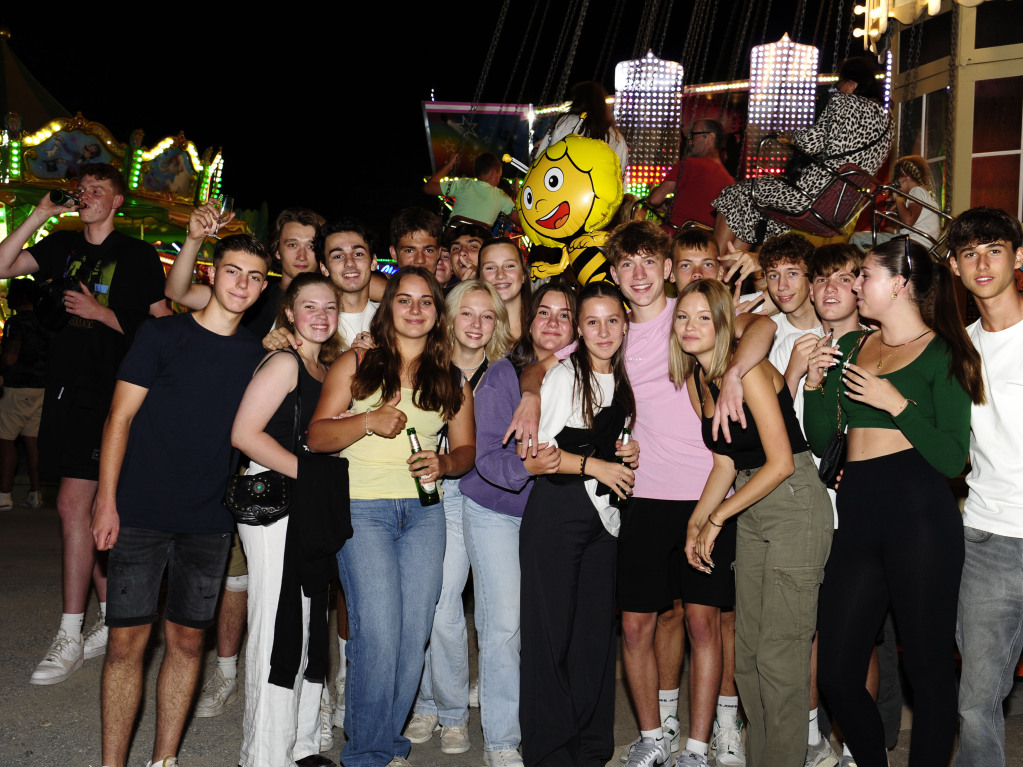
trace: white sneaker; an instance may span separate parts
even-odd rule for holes
[[[412,767],[412,765],[405,759],[401,757],[395,756],[391,760],[386,767]]]
[[[839,757],[838,767],[857,767],[856,763],[851,755],[844,755]],[[890,759],[889,762],[890,765]]]
[[[670,739],[670,748],[671,752],[677,752],[681,744],[680,725],[678,717],[673,714],[669,714],[662,722],[662,730],[665,738]]]
[[[513,749],[505,749],[494,751],[485,751],[484,755],[486,767],[523,767],[523,761],[518,751]]]
[[[716,767],[745,767],[746,762],[741,735],[742,722],[735,720],[731,724],[721,727],[715,718],[713,729],[713,734],[710,746],[710,755],[715,758]]]
[[[101,615],[97,620],[83,636],[84,650],[84,659],[89,659],[100,656],[105,654],[108,640],[108,628],[105,624],[105,618]]]
[[[659,741],[652,738],[641,737],[639,742],[633,745],[630,750],[629,757],[626,763],[627,767],[654,767],[666,764],[670,759],[670,740],[666,737],[662,737]]]
[[[333,707],[329,688],[325,685],[321,693],[320,710],[320,738],[319,751],[323,752],[331,750],[334,744],[334,740],[332,730],[332,719]]]
[[[61,628],[51,644],[45,657],[37,666],[29,680],[32,685],[50,685],[62,682],[68,678],[83,665],[84,659],[83,641],[81,637],[72,638]]]
[[[345,714],[345,693],[346,675],[339,673],[335,680],[334,684],[335,688],[334,693],[334,706],[332,716],[332,723],[334,727],[343,727]]]
[[[709,767],[707,759],[707,756],[694,752],[688,749],[683,749],[680,753],[675,762],[675,767]]]
[[[179,764],[176,756],[168,756],[157,762],[148,761],[146,767],[178,767]]]
[[[822,737],[816,746],[808,746],[804,763],[804,767],[836,767],[839,762],[838,756],[834,752],[828,740]]]
[[[478,679],[470,685],[468,695],[468,708],[480,708],[479,695],[479,681]]]
[[[218,666],[203,688],[193,716],[199,718],[211,718],[223,714],[226,707],[237,694],[237,679],[229,679],[224,676],[221,670]]]
[[[41,496],[41,491],[29,491],[25,500],[18,503],[18,507],[29,508],[41,508],[43,504]]]
[[[414,744],[421,744],[429,741],[432,737],[434,732],[440,728],[438,724],[438,717],[434,715],[416,714],[414,713],[408,725],[402,734]]]
[[[441,752],[447,754],[459,754],[464,753],[470,749],[470,745],[468,729],[468,722],[455,726],[442,726],[440,736]]]

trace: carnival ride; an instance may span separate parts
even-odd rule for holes
[[[680,159],[684,131],[700,118],[721,120],[732,140],[726,164],[737,180],[782,172],[791,153],[765,138],[808,127],[837,78],[838,61],[856,53],[856,40],[884,64],[888,102],[898,125],[891,157],[917,153],[927,160],[935,182],[936,212],[943,219],[977,204],[995,205],[1019,216],[1023,211],[1023,155],[1019,138],[1023,129],[1023,43],[1017,31],[1023,23],[1023,5],[1002,0],[864,0],[863,4],[829,3],[816,7],[816,20],[806,0],[797,3],[789,34],[772,43],[765,41],[772,4],[764,0],[727,5],[697,0],[678,62],[661,60],[654,54],[663,50],[673,2],[645,0],[631,59],[614,66],[614,114],[631,150],[623,188],[642,200]],[[524,99],[526,77],[533,66],[537,47],[532,47],[515,103],[480,104],[481,96],[509,9],[504,1],[473,101],[464,104],[423,102],[434,168],[454,150],[469,164],[478,150],[525,159],[554,117],[568,110],[568,103],[550,105],[552,98],[565,92],[589,6],[588,0],[575,0],[557,22],[561,28],[539,99],[533,105]],[[873,177],[851,166],[832,170],[835,181],[820,195],[808,200],[804,212],[783,222],[818,238],[847,238],[855,226],[872,232],[895,219],[874,203],[873,196],[903,194],[885,181],[886,167]],[[611,11],[594,79],[607,80],[625,1],[617,0]],[[538,38],[548,17],[532,9],[526,39]],[[711,45],[721,34],[719,11],[730,6],[728,46]],[[527,46],[519,47],[504,98],[510,94]],[[749,79],[741,79],[745,50],[749,51]],[[820,72],[820,58],[830,52],[830,71]],[[781,220],[785,216],[764,208],[763,213]],[[974,119],[985,111],[996,119]]]
[[[21,224],[42,197],[54,190],[70,191],[76,186],[79,166],[88,163],[109,163],[121,170],[129,190],[115,220],[115,227],[154,244],[166,269],[170,266],[183,241],[191,208],[221,193],[224,160],[221,148],[206,148],[201,154],[184,133],[163,138],[150,148],[143,145],[143,130],[134,130],[123,144],[101,123],[86,119],[81,113],[71,116],[33,79],[9,47],[10,32],[0,28],[0,49],[8,76],[21,75],[21,82],[1,82],[4,92],[0,129],[0,241]],[[28,243],[32,244],[56,230],[81,228],[76,212],[71,211],[51,219]],[[239,217],[224,226],[228,233],[246,232],[249,226]],[[203,279],[209,266],[209,257],[200,260],[199,271]],[[25,127],[26,116],[35,126],[30,133]]]

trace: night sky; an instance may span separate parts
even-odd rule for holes
[[[73,5],[75,19],[58,20],[54,11],[32,16],[25,3],[0,15],[0,25],[11,29],[10,47],[64,108],[106,125],[123,142],[136,127],[145,131],[145,147],[182,130],[199,148],[223,146],[225,158],[224,191],[235,197],[237,208],[256,208],[266,201],[271,217],[288,205],[306,205],[330,217],[345,214],[363,217],[383,236],[390,216],[404,205],[417,204],[436,210],[436,201],[420,193],[422,178],[432,172],[420,102],[434,94],[437,100],[472,101],[490,46],[494,46],[491,68],[480,101],[542,102],[562,101],[565,92],[558,93],[574,22],[562,40],[565,18],[576,19],[583,0],[556,2],[512,0],[500,36],[495,36],[501,2],[454,0],[401,13],[393,3],[336,4],[328,14],[316,13],[297,3],[277,3],[274,15],[240,15],[230,20],[187,15],[205,4],[167,5],[164,16],[124,12],[115,16]],[[798,8],[757,0],[750,5],[708,0],[662,0],[658,15],[642,26],[644,4],[634,0],[590,0],[568,83],[596,78],[613,91],[613,64],[632,57],[644,38],[660,57],[680,61],[704,82],[748,74],[749,47],[798,29]],[[821,70],[831,69],[836,21],[826,17],[837,3],[808,3],[800,41],[824,43]],[[748,31],[740,51],[735,44],[744,25]],[[841,4],[848,15],[852,1]]]

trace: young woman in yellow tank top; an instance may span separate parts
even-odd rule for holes
[[[444,298],[432,272],[407,266],[390,279],[370,330],[376,345],[360,360],[355,350],[347,352],[329,370],[309,434],[309,447],[317,452],[340,452],[349,462],[353,536],[338,553],[339,573],[348,603],[351,636],[346,648],[348,662],[344,762],[381,766],[407,758],[411,745],[400,735],[418,686],[441,584],[445,537],[443,505],[422,506],[415,481],[434,482],[445,476],[459,476],[472,467],[476,454],[471,390],[451,361]],[[437,434],[447,422],[450,452],[437,454]],[[411,456],[405,430],[414,426],[423,448]]]

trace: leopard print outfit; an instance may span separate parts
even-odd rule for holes
[[[831,97],[818,121],[807,130],[793,132],[793,142],[806,152],[820,159],[829,167],[835,169],[847,163],[853,163],[872,175],[876,173],[889,154],[894,131],[892,119],[882,104],[860,96],[835,92]],[[758,245],[757,228],[763,217],[752,201],[750,180],[727,186],[714,202],[713,207],[723,215],[733,233],[744,242]],[[769,176],[757,181],[759,197],[765,206],[798,214],[805,209],[807,200],[782,180]],[[823,169],[812,165],[804,169],[798,186],[813,199],[833,178]],[[766,238],[783,233],[788,227],[768,217]]]

